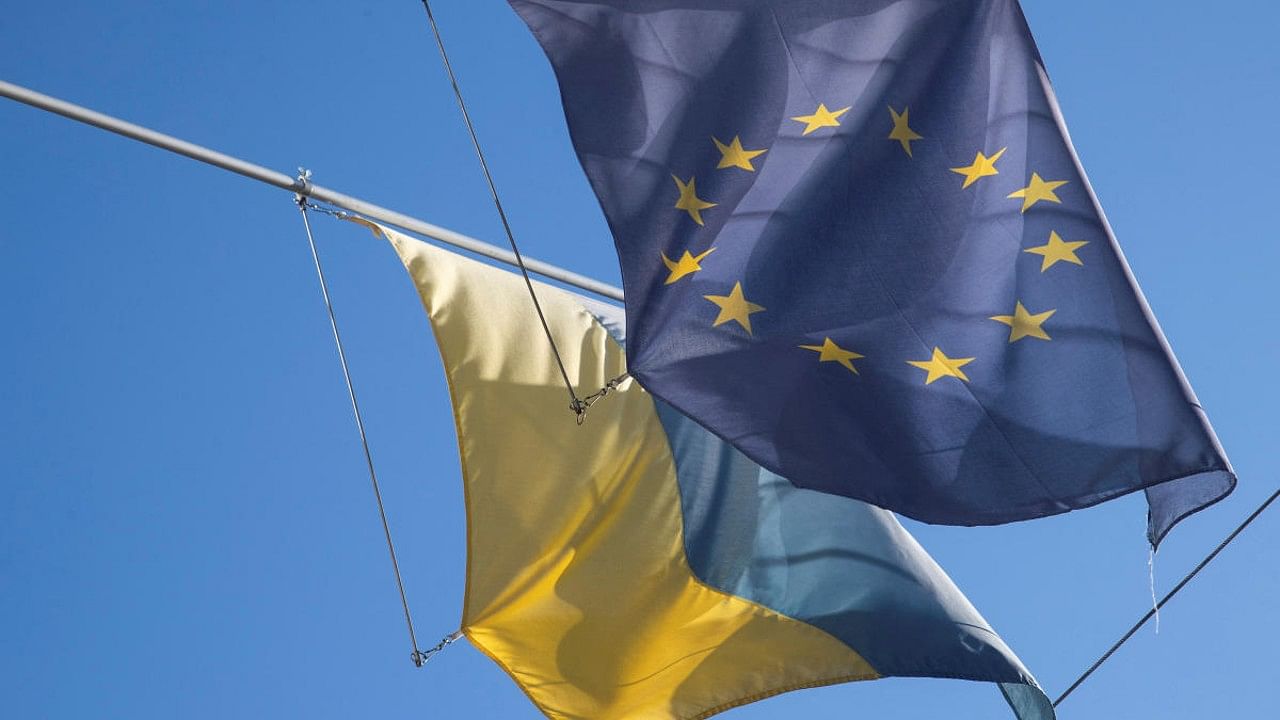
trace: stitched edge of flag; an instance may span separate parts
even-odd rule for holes
[[[1211,472],[1226,473],[1231,480],[1230,488],[1218,496],[1179,516],[1168,528],[1160,540],[1180,521],[1215,504],[1230,495],[1236,487],[1237,476],[1230,463],[1219,457],[1219,462],[1186,471],[1111,493],[1082,505],[1074,506],[1040,515],[1031,515],[1011,517],[1000,515],[985,515],[979,520],[963,524],[945,523],[921,517],[915,513],[896,508],[891,512],[926,524],[953,527],[986,527],[1046,518],[1086,509],[1153,487]],[[773,463],[765,463],[752,452],[733,443],[716,429],[704,424],[679,403],[652,389],[647,381],[647,373],[642,369],[637,370],[629,366],[630,376],[647,392],[665,403],[681,414],[689,418],[722,441],[733,446],[751,461],[765,469],[791,481],[786,476],[776,470]],[[839,494],[868,504],[887,509],[885,505],[876,500],[860,496]]]
[[[874,673],[868,674],[849,674],[791,684],[748,695],[699,711],[695,714],[684,716],[671,715],[678,720],[703,720],[731,709],[797,690],[837,685],[852,682],[882,679],[884,676]],[[530,701],[535,708],[545,716],[554,719],[569,717],[550,710],[535,699],[511,667],[470,634],[470,629],[464,627],[462,631],[472,645],[501,668],[515,683]],[[819,632],[824,632],[817,628],[813,628]]]
[[[453,420],[463,488],[466,550],[463,603],[459,627],[473,645],[479,647],[468,631],[469,621],[472,559],[472,520],[470,515],[471,503],[469,484],[464,480],[468,475],[466,459],[463,449],[461,420],[458,411],[457,395],[448,367],[443,348],[435,337],[436,329],[431,310],[418,287],[411,268],[400,251],[401,244],[397,235],[385,232],[382,227],[375,224],[375,235],[387,241],[398,260],[409,276],[410,283],[419,299],[427,318],[442,369],[450,399],[450,409]]]
[[[795,684],[758,693],[719,705],[689,717],[685,720],[701,720],[737,707],[760,701],[778,695],[797,690],[829,686],[851,682],[880,679],[884,676],[874,674],[870,675],[848,675]]]

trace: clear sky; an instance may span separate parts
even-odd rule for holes
[[[0,716],[18,718],[430,717],[533,718],[539,714],[497,667],[462,642],[415,670],[376,512],[298,213],[287,193],[0,99]],[[1280,483],[1273,456],[1280,399],[1275,270],[1280,254],[1273,218],[1280,148],[1271,129],[1280,110],[1280,5],[1262,0],[1216,3],[1023,2],[1082,158],[1131,264],[1241,477],[1234,496],[1174,529],[1155,563],[1161,594]],[[240,2],[17,3],[0,17],[0,77],[282,170],[311,167],[316,182],[496,243],[502,235],[418,2]],[[464,580],[463,509],[451,414],[437,355],[414,290],[392,252],[359,229],[318,216],[314,222],[361,399],[419,635],[425,645],[457,627]],[[1055,696],[1150,606],[1143,502],[1132,496],[1092,510],[994,529],[939,528],[906,523]],[[1160,632],[1146,628],[1061,707],[1061,718],[1270,717],[1277,682],[1280,510],[1272,510],[1162,612]],[[550,68],[529,34],[502,0],[437,0],[437,14],[521,245],[528,254],[616,284],[617,263],[603,218],[572,153]],[[999,718],[1008,714],[994,686],[943,680],[889,680],[797,692],[726,713],[725,718]]]

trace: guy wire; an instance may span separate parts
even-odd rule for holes
[[[576,413],[581,424],[586,408],[577,395],[541,307],[514,236],[477,136],[474,126],[467,109],[455,74],[449,59],[435,18],[428,0],[422,0],[439,51],[475,151],[509,243],[558,366],[571,400],[570,409]]]
[[[1088,678],[1146,623],[1175,595],[1186,585],[1250,524],[1280,496],[1280,488],[1278,488],[1211,552],[1198,564],[1171,590],[1096,661],[1051,704],[1056,707]]]
[[[308,204],[306,198],[299,194],[294,197],[301,214],[336,346],[346,386],[353,411],[368,470],[376,500],[412,647],[411,659],[417,667],[422,667],[428,656],[419,650],[404,585],[399,567],[394,545],[361,414],[354,389],[327,284],[307,213]],[[299,178],[305,184],[308,172],[304,171]]]

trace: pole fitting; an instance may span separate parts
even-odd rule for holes
[[[296,203],[301,207],[305,205],[307,196],[310,195],[312,187],[310,180],[312,173],[309,169],[299,166],[294,185],[295,193],[294,198]]]

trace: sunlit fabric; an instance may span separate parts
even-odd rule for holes
[[[582,427],[574,422],[560,375],[520,277],[424,244],[386,229],[378,229],[394,246],[420,293],[441,350],[457,423],[468,519],[467,583],[462,628],[471,642],[501,666],[544,713],[553,718],[700,718],[789,690],[893,675],[954,677],[998,682],[1019,718],[1052,719],[1052,710],[1030,674],[939,568],[889,513],[846,498],[798,489],[764,470],[630,381],[594,406]],[[534,284],[570,376],[580,392],[598,389],[625,369],[623,323],[617,309],[546,285]]]
[[[1133,281],[1068,139],[1048,78],[1016,0],[510,0],[548,54],[557,76],[574,146],[612,229],[623,273],[631,340],[627,348],[630,371],[642,386],[796,486],[857,498],[928,522],[965,525],[993,524],[1063,513],[1145,488],[1150,508],[1148,536],[1154,546],[1177,521],[1228,494],[1236,481],[1215,436]]]

